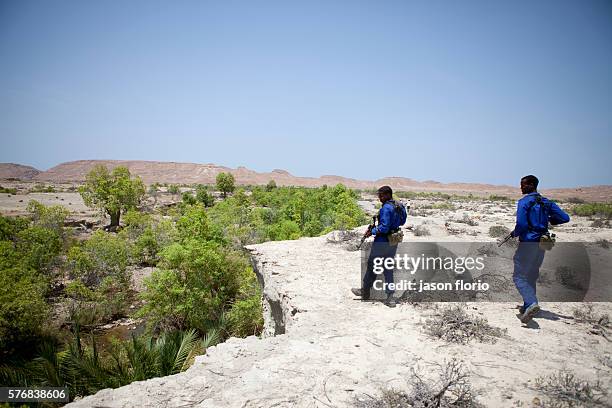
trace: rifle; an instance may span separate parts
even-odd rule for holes
[[[498,245],[498,247],[500,247],[504,244],[511,238],[512,238],[512,233],[508,234]]]
[[[375,214],[372,218],[372,223],[368,225],[368,227],[366,231],[362,237],[357,247],[357,250],[360,250],[361,247],[367,238],[367,235],[375,226],[377,216]]]

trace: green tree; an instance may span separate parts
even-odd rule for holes
[[[97,165],[87,174],[85,184],[78,189],[86,205],[98,208],[105,212],[110,216],[111,220],[110,227],[118,227],[121,213],[138,206],[144,197],[145,191],[145,187],[142,181],[139,177],[132,178],[128,169],[123,166],[116,167],[111,172],[103,165]]]
[[[191,205],[195,204],[197,201],[196,199],[191,192],[187,191],[186,191],[182,193],[182,201],[184,204]]]
[[[157,198],[159,190],[159,185],[158,183],[154,183],[150,185],[148,189],[148,193],[154,200],[154,204],[158,203],[157,202]]]
[[[216,180],[216,185],[218,190],[221,191],[224,198],[228,195],[226,194],[233,192],[235,188],[235,181],[234,176],[230,173],[226,173],[222,172],[217,175]]]
[[[173,194],[171,195],[176,195],[180,193],[180,187],[176,184],[170,184],[167,189],[168,193]]]
[[[204,185],[200,184],[196,186],[196,200],[200,202],[206,207],[212,207],[214,204],[214,197],[209,193]]]
[[[275,180],[271,180],[267,183],[266,187],[266,191],[270,192],[277,188],[277,184],[276,184]]]

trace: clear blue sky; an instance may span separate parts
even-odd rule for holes
[[[489,182],[515,185],[519,177],[532,172],[541,178],[543,187],[612,184],[612,1],[333,1],[58,1],[0,0],[0,162],[21,162],[44,170],[63,161],[82,159],[134,159],[212,163],[234,167],[243,165],[262,172],[280,168],[302,176],[333,174],[366,179],[400,175],[420,180]]]

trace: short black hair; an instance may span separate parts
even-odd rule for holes
[[[521,180],[525,180],[527,183],[532,185],[536,188],[538,187],[539,181],[537,177],[533,175],[526,175],[528,176],[524,176]]]
[[[383,186],[378,189],[378,193],[387,194],[389,194],[391,197],[393,193],[391,187],[387,185],[386,185],[384,186]]]

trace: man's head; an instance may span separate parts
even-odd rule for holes
[[[392,199],[392,190],[390,186],[383,186],[378,189],[378,197],[381,202],[381,203],[385,203],[387,201]]]
[[[539,181],[537,177],[533,175],[527,175],[521,179],[521,190],[523,194],[528,194],[533,192],[536,191],[539,183]]]

